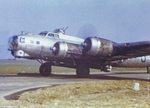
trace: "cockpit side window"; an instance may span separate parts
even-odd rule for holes
[[[39,33],[39,35],[52,37],[59,38],[59,34],[55,33],[53,33],[46,31],[42,31],[44,32]]]
[[[59,38],[59,35],[57,34],[49,33],[48,36],[52,37]]]
[[[59,35],[57,34],[54,35],[56,36],[54,37],[59,38]]]

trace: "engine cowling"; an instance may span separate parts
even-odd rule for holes
[[[113,51],[113,42],[109,40],[104,39],[95,37],[93,38],[94,37],[89,37],[88,39],[87,37],[82,45],[85,52],[90,55],[106,56],[111,56],[111,55]]]
[[[82,46],[78,44],[69,43],[63,42],[58,42],[56,43],[55,43],[52,49],[54,55],[59,58],[73,58],[71,57],[76,58],[80,58],[80,57],[82,54]]]

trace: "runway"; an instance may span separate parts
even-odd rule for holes
[[[41,87],[49,86],[53,86],[62,84],[75,83],[91,81],[95,81],[118,80],[143,80],[150,81],[150,74],[148,74],[145,72],[112,72],[108,73],[100,72],[94,72],[93,74],[92,72],[89,78],[77,78],[75,73],[55,73],[48,77],[43,77],[38,74],[26,74],[26,73],[14,75],[0,75],[0,96],[3,97],[7,96],[14,93],[25,90],[30,89]]]

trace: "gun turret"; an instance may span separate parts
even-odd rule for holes
[[[59,28],[54,30],[54,33],[60,33],[65,34],[65,32],[68,28],[67,26],[66,28],[62,27],[64,28]]]

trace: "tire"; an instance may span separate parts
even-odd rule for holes
[[[42,77],[43,76],[49,76],[51,73],[51,66],[49,62],[45,62],[47,63],[42,64],[39,69],[39,71]]]
[[[81,63],[77,65],[76,70],[77,77],[81,78],[85,78],[89,77],[90,71],[88,65],[84,64],[81,64]]]

